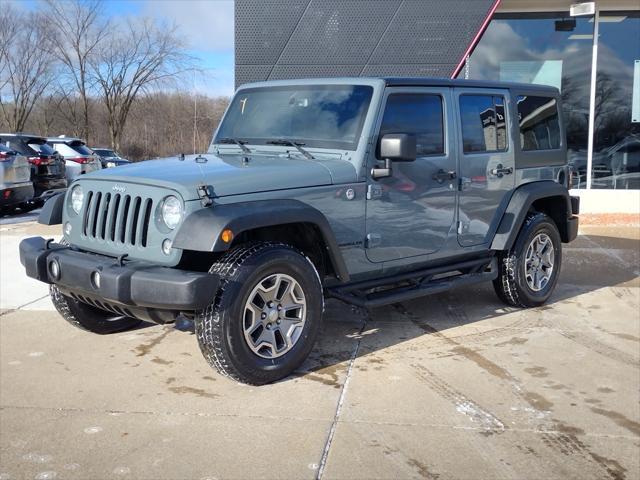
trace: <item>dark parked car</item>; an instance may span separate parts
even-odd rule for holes
[[[58,193],[64,192],[67,186],[67,181],[65,175],[65,162],[61,155],[57,154],[47,143],[46,138],[35,135],[17,133],[13,134],[1,133],[0,138],[0,143],[26,157],[31,167],[31,179],[34,189],[33,198],[29,200],[31,208],[39,207],[49,198]]]
[[[115,150],[107,148],[96,147],[92,147],[91,150],[99,156],[103,168],[112,168],[118,166],[126,165],[131,163],[130,161],[121,157]]]
[[[27,158],[15,151],[10,149],[2,144],[0,144],[0,216],[9,213],[16,207],[20,207],[33,197],[33,186],[30,179],[30,167]]]

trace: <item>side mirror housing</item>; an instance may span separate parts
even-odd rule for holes
[[[406,162],[415,161],[417,156],[416,139],[415,135],[405,134],[386,134],[380,139],[379,152],[379,156],[384,160],[385,164],[384,168],[373,168],[371,172],[372,178],[375,179],[390,177],[392,176],[392,162]]]
[[[379,154],[382,159],[388,159],[395,162],[404,162],[415,161],[417,156],[416,149],[416,139],[415,135],[405,134],[386,134],[381,138],[380,143]]]

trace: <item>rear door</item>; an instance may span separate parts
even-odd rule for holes
[[[509,195],[515,184],[515,169],[513,147],[510,141],[511,119],[509,91],[500,89],[459,88],[454,90],[460,142],[459,149],[459,172],[460,176],[458,214],[458,241],[461,246],[466,247],[488,244],[491,239],[508,201]]]

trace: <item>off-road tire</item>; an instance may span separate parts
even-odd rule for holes
[[[557,282],[561,268],[562,252],[562,245],[560,235],[554,221],[544,213],[536,212],[528,214],[515,242],[511,249],[500,253],[498,257],[498,276],[493,282],[494,288],[499,298],[508,305],[524,308],[536,307],[545,303],[552,294]],[[554,266],[551,277],[545,287],[538,291],[533,290],[527,283],[524,272],[524,264],[526,251],[532,240],[540,233],[544,233],[549,236],[554,248]]]
[[[138,319],[124,316],[119,316],[88,304],[83,303],[63,294],[56,285],[50,285],[50,297],[56,309],[65,320],[72,325],[83,330],[99,334],[108,334],[131,329],[139,325],[142,321]]]
[[[323,308],[323,291],[319,276],[313,263],[301,252],[285,243],[262,242],[235,247],[224,255],[211,267],[210,273],[220,275],[220,284],[217,292],[212,292],[212,300],[206,308],[195,313],[195,329],[200,349],[207,362],[221,374],[243,383],[261,385],[279,380],[289,375],[305,360],[311,351],[320,328]],[[243,325],[243,309],[252,289],[266,276],[276,273],[286,274],[295,279],[303,290],[307,305],[305,324],[298,340],[288,352],[279,357],[268,359],[259,356],[251,350],[244,336]]]

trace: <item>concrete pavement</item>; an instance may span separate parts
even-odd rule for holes
[[[55,236],[58,230],[28,223],[0,227],[0,478],[132,478],[202,479],[207,478],[519,478],[632,479],[640,477],[640,233],[638,227],[587,227],[577,241],[566,248],[561,282],[549,306],[524,311],[503,307],[489,285],[480,285],[367,312],[333,301],[328,302],[321,339],[309,360],[294,376],[279,383],[259,388],[241,385],[218,376],[201,357],[193,333],[168,326],[150,326],[110,336],[96,336],[70,327],[53,311],[43,286],[24,277],[15,253],[19,239],[32,234]]]

